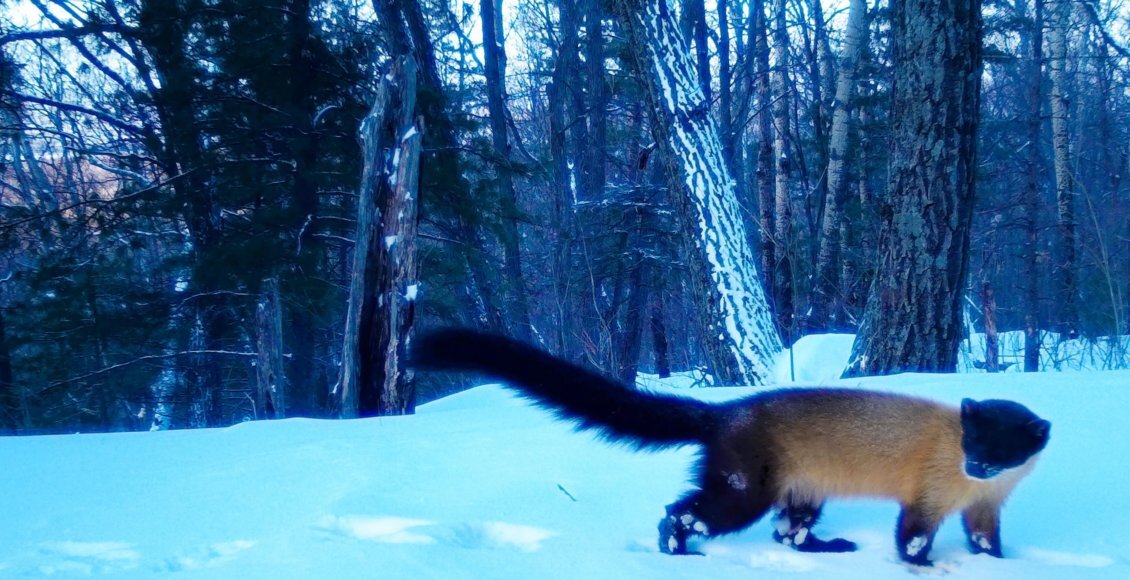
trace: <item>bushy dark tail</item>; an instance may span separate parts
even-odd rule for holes
[[[504,337],[463,329],[445,329],[414,339],[411,363],[421,369],[479,372],[504,381],[522,395],[554,413],[560,418],[577,422],[578,428],[595,430],[605,440],[626,443],[641,448],[658,448],[687,443],[703,442],[711,438],[719,422],[719,410],[710,404],[684,397],[656,394],[637,390],[552,356],[527,344]]]

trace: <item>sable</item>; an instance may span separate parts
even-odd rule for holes
[[[820,540],[811,532],[828,497],[880,497],[896,500],[902,506],[895,532],[900,558],[911,564],[929,566],[928,554],[940,522],[949,515],[961,511],[970,550],[1000,557],[1000,508],[1013,489],[1030,471],[1049,438],[1050,423],[1013,401],[964,399],[960,409],[913,397],[854,389],[798,388],[768,391],[730,402],[716,403],[637,390],[557,358],[521,342],[468,330],[448,329],[420,338],[413,352],[413,364],[422,369],[475,371],[496,377],[543,408],[611,442],[626,443],[638,449],[656,449],[685,444],[702,445],[702,455],[694,470],[695,488],[666,508],[666,516],[659,522],[659,549],[672,554],[688,554],[687,539],[694,536],[710,537],[742,530],[776,508],[774,539],[805,553],[854,551],[857,545],[845,539]]]

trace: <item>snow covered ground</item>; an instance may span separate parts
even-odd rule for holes
[[[498,386],[484,386],[423,406],[417,416],[347,421],[291,420],[247,423],[227,429],[119,434],[0,438],[0,578],[77,577],[168,578],[593,579],[734,578],[906,578],[910,571],[897,562],[892,536],[897,507],[885,501],[830,502],[821,529],[825,537],[840,536],[859,542],[860,552],[836,555],[797,553],[772,542],[766,520],[742,533],[700,544],[705,556],[672,557],[657,552],[655,526],[665,506],[683,490],[693,448],[641,455],[597,442],[521,402]],[[855,385],[922,395],[956,404],[962,397],[1017,399],[1053,422],[1051,442],[1033,475],[1021,484],[1004,512],[1005,561],[967,553],[956,517],[941,529],[932,554],[949,576],[975,578],[1130,578],[1130,371],[1017,374],[910,375],[836,382],[851,338],[828,336],[804,339],[793,357],[797,378],[810,383]],[[708,400],[738,397],[751,389],[680,389]],[[786,365],[778,364],[778,376],[789,376]]]

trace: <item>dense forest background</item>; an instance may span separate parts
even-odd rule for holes
[[[417,332],[441,325],[473,326],[522,338],[629,382],[640,372],[702,369],[716,376],[704,337],[697,279],[671,171],[673,151],[657,144],[647,71],[641,70],[622,2],[579,0],[449,2],[426,0],[0,0],[0,433],[31,433],[217,426],[259,417],[340,416],[350,366],[348,322],[373,311],[349,312],[359,243],[410,253],[418,278],[399,292],[410,305],[398,323]],[[671,2],[681,49],[694,65],[704,114],[716,127],[731,200],[737,204],[777,332],[786,346],[809,332],[857,332],[880,267],[881,224],[898,214],[891,176],[893,98],[892,8],[883,0],[687,0]],[[1121,0],[986,0],[980,10],[981,69],[972,212],[959,293],[967,328],[994,334],[1010,330],[1099,341],[1128,334],[1130,295],[1130,8]],[[365,116],[375,114],[403,55],[412,55],[415,103],[406,119],[423,135],[412,205],[413,238],[373,235],[365,210],[368,166],[395,162],[359,134]],[[453,377],[408,375],[416,402],[436,398],[460,386]],[[1035,347],[1017,365],[1034,371]],[[1011,364],[986,357],[987,371]]]

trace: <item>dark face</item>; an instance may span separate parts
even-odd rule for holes
[[[961,418],[963,430],[963,449],[966,458],[965,469],[968,476],[979,479],[989,479],[1008,469],[1020,466],[1046,446],[1050,429],[1050,423],[1040,418],[1018,403],[1002,400],[987,400],[979,402],[964,398],[961,407]]]

